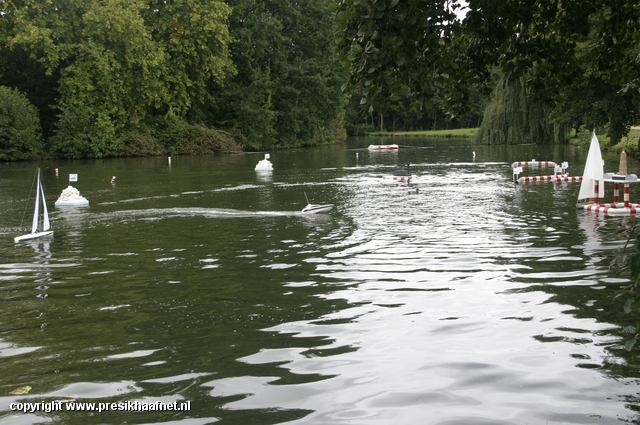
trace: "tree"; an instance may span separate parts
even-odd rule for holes
[[[462,22],[454,19],[453,12],[459,5],[457,1],[423,0],[330,0],[337,24],[336,43],[349,76],[349,82],[363,93],[372,107],[386,100],[390,92],[387,71],[392,70],[393,82],[415,96],[418,104],[430,99],[438,99],[454,112],[463,109],[473,84],[483,83],[485,93],[492,87],[491,71],[496,65],[510,82],[525,77],[532,97],[553,107],[558,103],[560,93],[580,79],[576,68],[578,49],[584,49],[583,57],[593,68],[592,76],[610,86],[612,90],[626,91],[633,105],[640,101],[640,80],[638,46],[640,39],[640,5],[630,1],[598,0],[551,0],[516,1],[468,0],[468,14]]]
[[[246,146],[252,149],[264,149],[279,144],[293,145],[317,141],[329,137],[328,129],[340,114],[346,102],[339,89],[342,84],[339,64],[332,53],[331,15],[324,0],[308,0],[296,1],[232,0],[228,3],[233,7],[229,28],[234,41],[230,46],[233,60],[239,72],[225,85],[223,94],[215,105],[215,119],[217,124],[233,128],[244,137]]]
[[[41,80],[49,83],[48,92],[57,94],[56,99],[47,98],[62,115],[79,118],[97,132],[93,138],[112,137],[103,147],[116,143],[120,133],[126,129],[140,127],[146,120],[165,115],[183,117],[193,108],[210,101],[212,91],[234,70],[227,49],[229,37],[225,22],[231,9],[221,1],[179,0],[169,2],[146,2],[139,0],[82,0],[42,2],[25,0],[17,3],[1,3],[6,42],[2,54],[8,58],[2,71],[2,79],[10,82],[25,81],[24,88],[35,99]],[[64,119],[57,124],[58,133],[66,131],[64,125],[73,125],[69,132],[78,131],[72,120]],[[108,154],[108,150],[94,153],[99,156]],[[81,145],[77,151],[86,151]]]
[[[503,78],[495,87],[494,95],[485,110],[481,126],[475,137],[476,141],[481,144],[512,144],[533,143],[542,144],[556,142],[564,142],[568,131],[566,125],[551,122],[548,112],[543,104],[530,98],[529,92],[523,77],[516,81],[508,81]]]
[[[349,79],[347,83],[364,96],[371,110],[378,108],[391,97],[396,87],[401,87],[414,98],[418,105],[430,104],[441,92],[439,88],[461,82],[460,59],[456,50],[457,40],[461,24],[456,18],[455,11],[460,5],[447,0],[330,0],[330,7],[334,13],[337,26],[335,40],[339,55]],[[454,103],[466,99],[466,94],[462,90],[454,92],[458,99],[448,99]]]
[[[26,96],[16,90],[4,86],[0,86],[0,160],[21,160],[34,158],[39,153],[43,146],[41,137],[40,124],[36,108],[27,100]]]

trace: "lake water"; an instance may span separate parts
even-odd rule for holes
[[[575,209],[579,183],[513,185],[511,162],[532,160],[568,161],[570,174],[581,175],[587,150],[564,146],[473,146],[466,140],[400,139],[398,152],[368,152],[366,145],[391,141],[355,139],[344,145],[270,152],[275,171],[264,176],[253,169],[264,154],[238,154],[198,157],[122,159],[40,162],[55,234],[53,239],[14,244],[13,237],[26,231],[33,207],[27,203],[36,163],[0,163],[0,369],[0,424],[165,424],[188,425],[218,424],[499,425],[606,424],[632,423],[638,419],[639,355],[625,352],[621,328],[638,320],[621,312],[623,300],[612,299],[625,281],[607,268],[614,250],[625,243],[621,230],[635,219],[597,215]],[[79,174],[75,187],[91,202],[88,208],[54,208],[54,202],[67,185],[70,172]],[[411,160],[417,183],[410,186],[382,179]],[[306,194],[312,202],[336,204],[328,215],[302,215]],[[136,401],[142,406],[189,402],[189,410],[127,411]],[[104,411],[68,411],[83,402],[94,403]],[[605,154],[605,171],[617,171],[618,158]],[[24,413],[10,409],[36,402],[39,410]],[[25,385],[32,388],[25,394],[10,394]],[[639,173],[637,161],[630,161],[629,172]]]

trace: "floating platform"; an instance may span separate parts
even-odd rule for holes
[[[600,204],[581,205],[586,211],[605,214],[610,215],[634,215],[640,212],[640,204],[632,204],[630,203],[626,206],[624,202],[622,203]]]
[[[85,206],[89,206],[89,201],[85,199],[84,201],[79,201],[81,200],[75,201],[56,201],[54,205],[57,207],[68,207]]]
[[[370,145],[368,146],[368,150],[395,150],[399,149],[399,146],[396,144],[389,144],[385,145]]]
[[[614,183],[614,194],[612,203],[600,203],[599,198],[595,197],[593,203],[581,204],[576,205],[579,209],[581,206],[584,210],[597,213],[601,213],[609,215],[634,215],[640,212],[640,204],[630,202],[629,198],[630,192],[630,183],[640,183],[636,175],[633,174],[621,176],[617,174],[607,173],[604,178],[597,178],[593,179],[595,184],[594,189],[594,194],[599,193],[599,185],[606,183]],[[623,202],[620,202],[620,185],[623,185]]]
[[[70,185],[65,189],[63,190],[59,198],[55,203],[55,207],[69,207],[88,206],[89,202],[86,198],[82,197],[77,189]]]
[[[273,167],[271,162],[266,159],[262,159],[264,160],[259,161],[257,165],[255,167],[255,171],[273,171]]]

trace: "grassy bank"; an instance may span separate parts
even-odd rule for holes
[[[374,136],[397,137],[440,137],[463,138],[472,138],[479,128],[466,128],[464,129],[436,130],[428,131],[412,131],[390,132],[380,132],[368,133],[368,135]],[[633,156],[640,157],[640,151],[639,147],[640,141],[640,129],[631,129],[626,137],[622,138],[621,142],[611,147],[610,142],[605,130],[597,134],[603,150],[608,150],[619,153],[624,149]],[[568,142],[571,143],[584,145],[588,148],[589,137],[585,144],[576,137],[572,137]]]
[[[421,137],[447,137],[464,138],[473,137],[479,128],[467,128],[465,129],[435,130],[429,131],[413,131],[391,132],[381,132],[367,133],[371,136],[414,137],[414,136]]]
[[[619,153],[624,149],[629,154],[635,157],[640,157],[639,141],[640,137],[640,129],[631,129],[627,136],[623,137],[619,143],[612,145],[610,139],[606,134],[606,130],[596,131],[597,136],[602,150]],[[579,137],[574,137],[570,138],[569,143],[575,144],[585,148],[589,147],[591,136]]]

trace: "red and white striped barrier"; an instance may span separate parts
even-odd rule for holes
[[[409,181],[414,180],[413,176],[383,176],[383,179],[387,180],[402,181]]]
[[[531,160],[533,161],[521,162],[516,162],[512,163],[511,167],[513,168],[521,166],[534,167],[542,168],[547,166],[556,167],[557,165],[555,162],[551,161],[541,161]]]
[[[578,182],[582,181],[582,176],[553,175],[547,175],[543,176],[536,176],[522,177],[517,179],[517,183],[536,182]]]
[[[583,176],[575,176],[557,175],[559,176],[554,176],[556,182],[581,182],[583,178]]]
[[[517,183],[536,182],[551,182],[556,176],[551,175],[548,175],[544,176],[532,176],[522,177],[518,179],[517,178]]]

